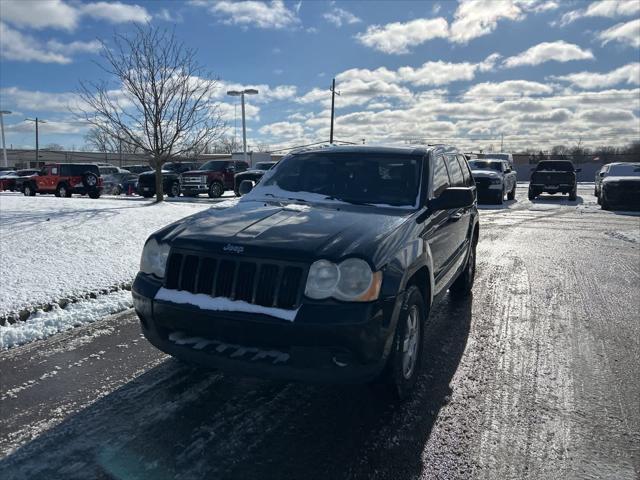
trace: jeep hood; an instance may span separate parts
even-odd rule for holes
[[[249,257],[272,258],[310,262],[318,258],[338,260],[346,256],[359,256],[367,259],[375,266],[389,254],[389,248],[402,234],[402,224],[415,223],[407,221],[412,212],[405,210],[345,205],[331,205],[323,206],[310,204],[252,200],[246,201],[229,200],[215,205],[210,209],[182,220],[156,233],[158,241],[169,241],[174,247],[204,251],[214,254],[234,255]]]

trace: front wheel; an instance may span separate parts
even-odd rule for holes
[[[531,189],[529,189],[528,194],[528,199],[531,201],[535,200],[537,196]]]
[[[224,192],[224,188],[222,184],[219,182],[214,182],[210,185],[208,194],[210,198],[218,198],[222,196]]]
[[[508,192],[507,197],[508,200],[514,200],[516,195],[516,186],[515,183],[511,191]]]
[[[167,193],[168,197],[178,197],[180,194],[180,187],[178,182],[173,182],[170,187]]]
[[[96,190],[91,190],[93,191],[89,191],[88,196],[92,199],[97,199],[99,198],[101,194],[100,191]]]
[[[36,192],[36,191],[35,187],[31,184],[26,184],[23,189],[23,194],[26,196],[35,196]]]
[[[569,199],[570,201],[574,201],[577,200],[577,189],[575,189],[569,192]]]
[[[418,287],[413,285],[407,289],[406,300],[401,311],[388,364],[385,369],[382,379],[395,399],[402,400],[409,396],[415,385],[422,368],[423,338],[423,330],[428,314],[428,310]]]
[[[465,296],[471,293],[475,278],[476,266],[476,249],[477,241],[472,240],[466,264],[463,271],[459,275],[457,279],[452,283],[449,289],[452,294],[458,296]]]
[[[504,192],[505,191],[501,190],[495,200],[495,203],[499,205],[502,205],[504,201]]]

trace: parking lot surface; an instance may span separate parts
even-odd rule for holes
[[[637,479],[640,474],[640,298],[640,217],[637,213],[601,211],[594,201],[592,186],[580,186],[577,202],[550,195],[529,203],[525,188],[518,187],[517,200],[482,208],[477,277],[472,297],[460,303],[448,298],[433,310],[426,345],[425,368],[416,393],[407,403],[393,406],[368,386],[342,387],[298,384],[231,377],[189,368],[153,349],[140,335],[136,317],[131,310],[59,335],[0,353],[1,390],[0,401],[0,477],[4,479],[105,478],[237,478],[428,479],[595,478]]]

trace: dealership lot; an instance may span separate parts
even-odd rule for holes
[[[2,383],[0,402],[0,470],[3,478],[205,478],[593,478],[636,478],[640,469],[640,391],[636,376],[640,366],[640,216],[634,212],[604,212],[596,205],[592,185],[580,185],[576,202],[560,196],[543,196],[532,202],[526,200],[526,186],[519,185],[516,199],[500,207],[482,206],[477,276],[473,297],[460,303],[448,298],[432,312],[425,371],[414,398],[399,407],[391,407],[367,387],[327,387],[238,378],[193,370],[159,353],[141,338],[136,317],[130,310],[54,336],[0,352]],[[99,206],[66,217],[90,223],[91,209],[119,209],[136,201],[101,199]],[[209,202],[176,202],[162,208],[198,209]],[[33,227],[27,240],[47,230]],[[16,201],[32,202],[37,199],[16,197]],[[86,199],[74,199],[74,209]],[[106,226],[118,215],[103,219]]]

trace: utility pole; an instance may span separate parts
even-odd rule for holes
[[[332,82],[331,93],[332,91],[331,111],[331,115],[330,136],[330,144],[333,144],[334,130],[334,121],[335,101],[335,97],[336,93],[340,96],[340,92],[336,92],[335,88],[335,77]]]
[[[232,96],[241,96],[242,117],[243,139],[243,153],[244,161],[247,162],[248,160],[247,154],[246,133],[245,107],[245,95],[253,95],[258,94],[258,90],[254,89],[245,89],[241,91],[227,91],[227,95]]]
[[[504,152],[504,135],[502,132],[501,137],[501,147],[500,151],[503,152]]]
[[[36,148],[35,155],[36,167],[38,166],[37,164],[39,160],[39,123],[48,123],[44,120],[38,119],[38,117],[34,118],[36,119],[30,119],[28,118],[24,120],[29,121],[36,123],[35,124],[35,136]]]

